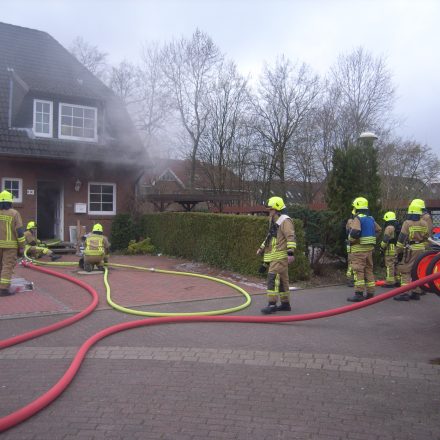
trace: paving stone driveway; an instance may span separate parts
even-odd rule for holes
[[[73,383],[55,402],[27,421],[2,434],[2,439],[157,439],[190,440],[215,439],[397,439],[440,439],[440,366],[429,362],[440,358],[440,299],[429,293],[418,302],[400,303],[389,300],[358,311],[320,320],[283,324],[199,323],[157,325],[125,331],[106,338],[92,348]],[[100,296],[99,309],[73,326],[0,351],[0,418],[32,401],[52,386],[65,371],[79,347],[92,334],[110,325],[140,319],[108,309],[99,275],[80,278],[96,286]],[[239,304],[242,300],[236,292],[197,279],[154,275],[136,271],[114,270],[110,275],[112,290],[122,303],[147,310],[178,312],[221,309]],[[36,285],[34,297],[16,296],[13,302],[0,301],[0,339],[59,321],[90,303],[88,294],[71,284],[25,269],[19,269],[17,275],[32,279]],[[294,294],[294,314],[301,314],[345,305],[350,289],[338,287],[302,290]],[[251,306],[237,315],[258,315],[265,299],[257,280],[243,280],[254,297]],[[167,269],[182,265],[181,261],[158,258],[151,260],[132,259],[129,264],[150,264]],[[45,305],[35,295],[45,295]],[[20,312],[20,302],[27,306]]]

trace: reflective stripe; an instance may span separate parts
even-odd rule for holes
[[[410,249],[413,250],[425,250],[425,243],[420,243],[418,244],[414,244],[410,245]]]
[[[368,252],[373,250],[374,248],[374,246],[369,244],[357,244],[351,246],[351,253],[364,252]]]
[[[374,237],[361,237],[360,240],[360,244],[376,244],[376,238]]]
[[[296,249],[296,242],[287,242],[287,249]]]
[[[264,254],[264,262],[269,262],[277,260],[281,260],[285,258],[287,258],[287,251],[276,251],[266,254]]]

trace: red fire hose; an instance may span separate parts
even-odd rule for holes
[[[0,349],[8,347],[54,331],[75,323],[89,314],[98,306],[98,294],[91,286],[75,278],[58,272],[41,267],[37,267],[30,263],[26,262],[22,262],[23,266],[55,276],[76,284],[88,291],[92,297],[92,301],[90,305],[79,313],[62,321],[53,324],[48,326],[6,339],[0,341]]]
[[[302,321],[328,317],[352,311],[380,302],[424,284],[440,278],[440,271],[406,285],[361,302],[329,310],[298,315],[284,316],[187,316],[167,317],[151,319],[151,318],[115,325],[102,330],[91,337],[80,347],[71,364],[65,373],[55,385],[45,393],[24,407],[0,419],[0,433],[26,420],[47,406],[59,396],[69,385],[78,371],[88,351],[95,343],[108,336],[129,329],[145,326],[172,323],[217,322],[258,323],[276,323]],[[67,274],[62,277],[68,279]]]

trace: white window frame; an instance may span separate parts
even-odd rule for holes
[[[53,136],[53,102],[51,101],[44,100],[38,99],[34,99],[33,112],[33,131],[36,137],[41,137],[52,138]],[[36,116],[37,113],[36,110],[37,103],[48,104],[49,104],[50,108],[49,119],[49,133],[38,132],[36,129],[36,123],[37,125]]]
[[[23,201],[23,180],[20,178],[7,177],[3,177],[2,180],[2,190],[6,189],[11,190],[9,188],[5,188],[5,182],[8,181],[13,181],[18,182],[18,194],[19,194],[18,198],[14,197],[13,200],[14,203],[22,203]]]
[[[89,215],[116,215],[116,191],[117,187],[115,183],[105,182],[89,182],[88,185],[88,211]],[[91,209],[90,191],[90,187],[93,185],[105,185],[112,186],[113,188],[113,210],[111,211],[95,211]],[[97,202],[92,202],[95,203]]]
[[[97,108],[88,106],[72,104],[68,103],[60,102],[58,109],[58,137],[61,139],[65,139],[81,141],[89,141],[96,142],[98,141],[97,130],[98,120],[97,116],[98,116]],[[75,108],[88,109],[94,111],[95,119],[94,135],[92,138],[75,136],[63,135],[61,134],[62,130],[62,126],[61,122],[62,118],[62,106],[67,106]]]

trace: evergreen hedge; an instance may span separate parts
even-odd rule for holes
[[[165,212],[142,215],[140,229],[143,237],[150,237],[152,243],[159,252],[169,255],[206,263],[224,269],[246,274],[257,274],[262,261],[260,257],[256,256],[256,251],[266,236],[268,229],[268,217],[199,213],[189,213]],[[294,219],[297,244],[295,255],[295,263],[289,267],[290,281],[303,280],[310,278],[310,267],[305,252],[305,240],[303,226],[300,220]]]

